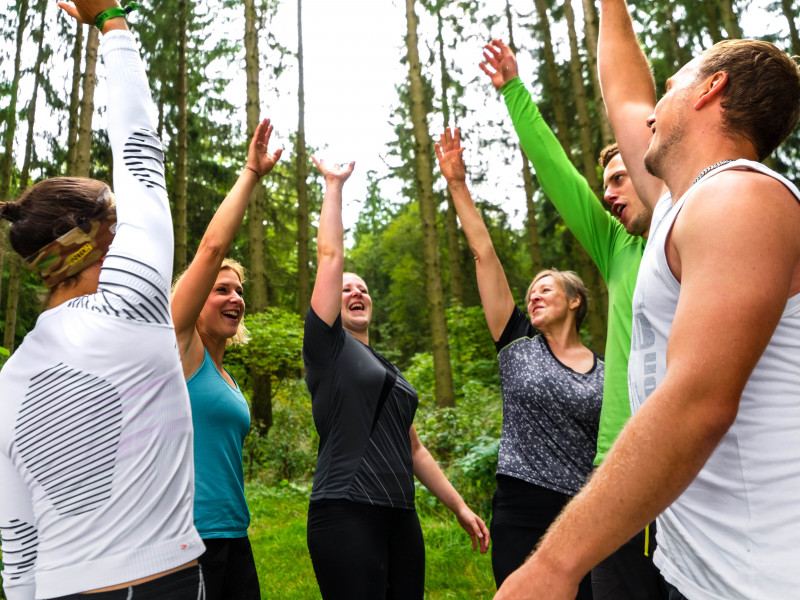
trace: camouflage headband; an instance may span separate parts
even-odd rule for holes
[[[110,211],[99,220],[87,220],[42,248],[34,254],[24,259],[29,267],[36,271],[44,281],[47,287],[51,289],[66,279],[77,274],[104,256],[113,240],[116,229],[116,211],[114,205],[113,195],[105,194],[97,201],[103,201],[110,198]]]

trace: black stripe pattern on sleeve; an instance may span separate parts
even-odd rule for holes
[[[122,420],[122,402],[115,388],[105,380],[59,363],[32,378],[18,414],[15,430],[16,444],[22,461],[48,495],[56,511],[63,516],[72,516],[96,510],[110,497],[117,448],[119,444]]]
[[[34,568],[37,556],[38,536],[37,529],[32,525],[16,519],[0,524],[0,537],[2,537],[3,565],[3,578],[7,581],[15,581]]]
[[[123,161],[127,168],[137,180],[148,188],[159,188],[166,192],[166,185],[164,175],[164,155],[161,143],[155,132],[149,129],[141,128],[133,132],[125,144],[123,152]]]
[[[90,310],[134,321],[167,325],[171,323],[169,304],[167,293],[168,286],[159,273],[149,265],[128,257],[116,255],[110,252],[105,259],[102,269],[97,294],[79,297],[68,302],[68,306]]]

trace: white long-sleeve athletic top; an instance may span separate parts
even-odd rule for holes
[[[114,239],[102,267],[97,293],[71,300],[41,314],[35,326],[0,373],[0,531],[2,538],[4,588],[9,600],[45,599],[122,583],[177,567],[201,555],[204,547],[193,525],[193,445],[190,406],[170,315],[168,300],[173,258],[172,224],[165,187],[162,150],[153,125],[152,102],[142,62],[131,33],[113,30],[103,36],[101,47],[109,87],[108,129],[113,154],[118,224]]]

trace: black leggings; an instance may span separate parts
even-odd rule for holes
[[[498,589],[509,575],[523,564],[547,529],[571,497],[509,476],[497,475],[497,488],[493,497],[490,533],[492,544],[492,567]],[[592,600],[591,579],[588,575],[580,583],[577,600]]]
[[[117,590],[87,594],[74,594],[60,597],[52,600],[201,600],[205,599],[202,571],[199,565],[195,565],[158,578],[154,580]]]
[[[424,593],[424,575],[425,563],[423,538],[417,514],[414,509],[399,509],[362,504],[345,500],[318,500],[310,503],[308,518],[307,540],[314,571],[324,600],[422,600]]]
[[[248,537],[235,538],[203,539],[206,549],[205,553],[199,557],[199,562],[202,568],[205,582],[206,594],[206,600],[260,600],[261,596],[257,572],[251,546]]]

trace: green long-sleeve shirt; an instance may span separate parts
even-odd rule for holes
[[[595,464],[600,464],[630,416],[627,376],[627,368],[630,351],[632,330],[632,299],[638,271],[645,245],[643,237],[629,235],[624,228],[602,205],[583,176],[573,166],[556,138],[540,114],[527,89],[518,77],[504,84],[501,90],[523,149],[533,166],[542,189],[560,213],[565,223],[593,259],[607,284],[609,295],[608,329],[605,359],[605,376]]]

